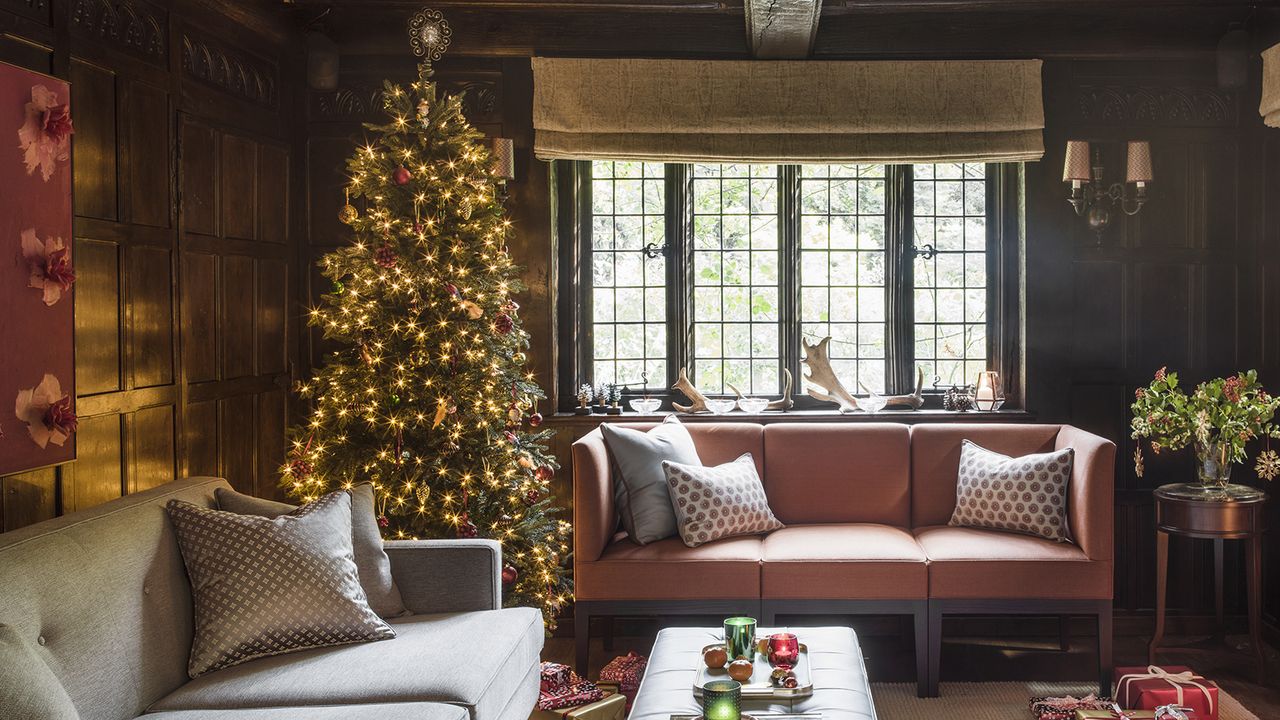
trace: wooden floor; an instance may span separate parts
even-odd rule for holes
[[[943,682],[1017,680],[1065,681],[1093,678],[1095,641],[1092,637],[1071,636],[1066,651],[1062,651],[1058,635],[1009,639],[945,637],[942,664]],[[1258,685],[1249,654],[1231,652],[1225,645],[1221,650],[1162,654],[1161,664],[1187,665],[1216,682],[1259,718],[1280,718],[1280,654],[1273,648],[1267,647],[1268,685]],[[883,620],[865,630],[855,622],[872,682],[914,682],[914,664],[911,636],[886,631]],[[631,650],[648,655],[658,628],[656,622],[627,622],[627,636],[614,637],[611,650],[606,650],[602,639],[593,637],[590,663],[586,677],[595,679],[602,665],[613,657]],[[1146,665],[1146,637],[1118,636],[1115,642],[1116,665]],[[572,637],[549,638],[544,649],[544,659],[572,664],[574,651]],[[1249,640],[1246,636],[1230,635],[1226,643],[1239,646]],[[836,624],[839,619],[823,618],[820,624]],[[1173,642],[1190,640],[1174,637]]]

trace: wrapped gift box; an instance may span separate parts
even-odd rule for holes
[[[628,710],[633,701],[647,665],[647,658],[634,652],[630,652],[625,656],[620,656],[611,661],[600,671],[600,682],[616,686],[621,695],[625,696]]]
[[[1075,715],[1074,720],[1118,720],[1117,714],[1110,710],[1090,710],[1080,709],[1075,711]],[[1129,720],[1155,720],[1155,715],[1153,711],[1149,710],[1133,710],[1123,712],[1123,716]]]
[[[531,715],[529,720],[625,720],[627,709],[627,700],[622,694],[610,693],[604,699],[584,705],[548,710],[535,709]]]
[[[1117,667],[1114,672],[1115,698],[1121,707],[1145,710],[1152,710],[1163,705],[1179,705],[1190,708],[1194,713],[1195,720],[1218,720],[1218,686],[1184,666]]]
[[[1091,694],[1081,698],[1071,696],[1061,697],[1033,697],[1030,701],[1031,714],[1038,720],[1076,720],[1075,711],[1079,709],[1094,710],[1104,710],[1111,707],[1111,700],[1107,698],[1099,698]]]
[[[540,692],[546,693],[558,690],[574,682],[575,674],[568,665],[544,661],[541,665],[541,673]]]

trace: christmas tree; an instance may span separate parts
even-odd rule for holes
[[[387,81],[383,94],[388,124],[366,126],[370,139],[348,160],[349,186],[340,219],[353,229],[353,243],[326,255],[320,263],[333,288],[310,313],[308,321],[341,346],[298,392],[312,404],[309,420],[292,430],[290,455],[282,471],[282,485],[301,501],[366,481],[374,483],[385,538],[494,538],[503,544],[505,604],[541,607],[548,627],[553,627],[557,609],[572,595],[567,571],[569,523],[559,520],[548,486],[557,466],[545,444],[552,431],[542,429],[536,403],[544,394],[524,367],[529,338],[521,325],[513,295],[523,288],[505,245],[511,232],[482,135],[463,118],[461,96],[439,96],[427,59],[408,90]]]

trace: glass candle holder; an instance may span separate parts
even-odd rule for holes
[[[769,663],[774,666],[786,665],[794,668],[798,662],[799,654],[799,642],[796,634],[783,632],[770,635],[768,639],[768,650],[767,655]]]
[[[754,618],[740,616],[728,618],[724,621],[724,635],[726,647],[730,661],[742,657],[750,660],[754,658],[755,646],[755,638],[757,623]]]
[[[702,690],[702,704],[704,720],[739,720],[740,714],[741,684],[734,680],[713,680],[704,684]]]

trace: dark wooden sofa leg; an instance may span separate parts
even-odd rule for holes
[[[589,609],[584,602],[577,602],[574,609],[575,659],[575,669],[584,677],[588,676],[590,617]]]
[[[940,661],[942,641],[942,602],[930,599],[927,604],[927,640],[928,646],[926,655],[928,665],[927,680],[928,684],[926,697],[938,697],[940,680]]]
[[[915,654],[918,697],[929,697],[930,687],[931,660],[928,604],[925,600],[915,603],[912,616],[914,628],[914,650]]]
[[[1098,663],[1100,696],[1108,698],[1111,694],[1111,686],[1113,671],[1113,607],[1111,601],[1100,601],[1097,616],[1098,648]]]

